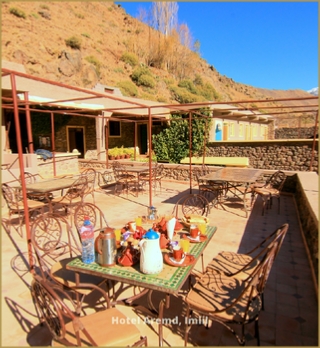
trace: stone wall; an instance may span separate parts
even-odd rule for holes
[[[305,139],[303,140],[276,140],[259,142],[255,141],[247,142],[222,142],[218,143],[216,142],[208,143],[206,147],[206,156],[229,157],[249,157],[249,162],[251,167],[259,169],[281,170],[304,171],[310,171],[310,163],[312,155],[313,140]],[[314,154],[314,159],[311,172],[312,171],[318,172],[318,140],[317,138]]]
[[[275,129],[275,139],[308,139],[313,138],[314,134],[314,127],[304,128],[300,127],[302,128],[281,128]]]

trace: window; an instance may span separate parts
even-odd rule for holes
[[[120,121],[109,121],[109,136],[112,137],[120,137],[121,135],[121,126]]]
[[[244,127],[243,123],[240,123],[239,126],[239,137],[243,137],[244,135]]]
[[[234,123],[229,123],[229,133],[230,137],[231,137],[235,135],[235,127]]]
[[[257,125],[252,125],[252,134],[255,138],[257,135]]]

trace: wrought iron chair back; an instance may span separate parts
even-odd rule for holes
[[[278,250],[283,240],[283,235],[279,232],[277,237],[274,241],[268,245],[261,261],[246,280],[242,280],[236,277],[232,277],[228,276],[222,272],[213,270],[205,272],[190,291],[186,297],[187,311],[186,317],[185,346],[188,341],[188,335],[192,325],[192,320],[190,320],[191,313],[203,315],[214,321],[221,323],[234,334],[240,345],[245,345],[245,325],[251,322],[255,322],[255,333],[260,346],[259,329],[258,322],[260,312],[262,308],[262,297],[265,286]],[[232,324],[241,324],[241,335],[239,336],[232,326]]]
[[[96,183],[97,173],[95,169],[93,168],[86,168],[81,174],[81,176],[85,177],[87,180],[87,186],[85,190],[84,191],[84,197],[90,194],[92,195],[93,202],[95,205],[95,199],[94,195]]]
[[[68,208],[78,204],[82,202],[84,198],[85,192],[86,191],[88,186],[87,182],[87,178],[84,176],[80,176],[66,192],[66,193],[52,199],[52,204],[59,204],[61,205],[65,208],[65,212],[68,213]]]
[[[94,226],[95,232],[98,231],[98,232],[102,230],[106,227],[108,227],[108,223],[103,212],[102,211],[99,207],[93,204],[89,203],[82,203],[77,206],[74,213],[74,224],[78,232],[80,231],[81,227],[82,226],[85,219],[85,217],[89,217],[90,222]]]
[[[203,195],[199,194],[188,194],[183,196],[178,200],[173,209],[172,214],[173,215],[177,218],[179,218],[179,206],[181,206],[181,211],[184,216],[192,214],[204,216],[207,216],[209,212],[209,205],[208,201]]]
[[[24,219],[25,211],[24,204],[22,198],[22,194],[21,189],[17,189],[12,187],[5,183],[2,183],[2,194],[6,202],[8,208],[9,216],[9,226],[13,226],[12,216],[16,214],[18,216],[20,235],[23,236],[22,227],[24,223]],[[29,217],[31,218],[33,213],[38,211],[42,214],[44,211],[45,203],[39,201],[27,199],[28,211]]]
[[[70,258],[81,255],[81,247],[79,242],[79,238],[74,235],[70,225],[66,219],[56,214],[46,213],[34,220],[31,226],[31,242],[35,251],[41,273],[44,278],[50,276],[50,271],[56,263],[66,258]]]
[[[56,214],[49,213],[41,215],[32,223],[31,230],[31,242],[38,262],[41,275],[44,278],[50,279],[50,281],[64,288],[76,292],[78,301],[77,306],[78,313],[80,313],[84,298],[96,289],[105,300],[108,305],[109,298],[106,292],[100,286],[107,283],[107,279],[88,275],[82,275],[79,283],[76,282],[74,272],[66,269],[66,266],[73,258],[81,255],[81,249],[79,236],[74,234],[70,225],[66,219]]]
[[[127,347],[129,343],[132,346],[140,346],[147,345],[147,337],[141,337],[139,331],[135,325],[129,324],[123,326],[121,333],[112,325],[112,318],[118,318],[125,319],[125,317],[117,308],[110,308],[110,303],[108,303],[108,308],[85,316],[79,316],[71,306],[77,307],[71,296],[59,287],[51,284],[46,280],[35,274],[31,287],[32,296],[36,306],[41,316],[41,321],[45,322],[54,340],[66,346],[115,346],[121,344]]]

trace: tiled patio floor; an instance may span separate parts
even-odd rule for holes
[[[257,199],[248,219],[239,207],[225,206],[226,211],[221,208],[212,210],[209,216],[211,224],[217,226],[218,230],[205,251],[205,264],[221,250],[245,252],[254,246],[263,238],[285,222],[290,224],[289,230],[270,275],[265,292],[265,309],[260,316],[260,329],[261,345],[282,346],[318,346],[318,302],[310,268],[302,237],[294,199],[290,196],[284,194],[281,198],[281,214],[277,214],[277,204],[262,217],[261,212],[261,201]],[[30,295],[29,286],[31,277],[26,267],[26,240],[13,231],[9,235],[2,228],[2,346],[44,346],[49,344],[49,336],[46,328],[39,325],[35,310]],[[148,206],[148,194],[141,195],[137,198],[129,194],[128,199],[125,195],[118,197],[114,196],[111,189],[110,193],[95,193],[96,203],[104,211],[110,226],[119,228],[136,216],[145,214]],[[208,330],[202,325],[192,327],[189,337],[189,346],[211,346],[220,345],[224,346],[237,345],[234,337],[220,325],[213,324]],[[189,192],[188,183],[164,182],[162,192],[153,198],[153,205],[157,207],[159,214],[169,214],[180,195]],[[183,346],[184,325],[183,320],[184,308],[181,299],[171,297],[170,309],[165,311],[165,317],[175,317],[178,312],[182,324],[164,327],[165,345]],[[138,326],[142,333],[148,336],[149,346],[158,346],[157,324],[147,325],[143,322]],[[118,306],[129,317],[136,317],[141,314],[137,308]],[[257,345],[253,334],[253,325],[248,325],[247,330],[247,345]],[[200,269],[200,265],[196,265],[196,269]],[[92,202],[90,195],[87,200]]]

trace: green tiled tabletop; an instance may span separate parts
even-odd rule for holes
[[[89,264],[85,264],[81,261],[81,257],[77,257],[67,264],[67,269],[80,273],[85,273],[120,281],[124,283],[143,287],[168,293],[177,293],[186,280],[192,269],[213,236],[217,228],[214,226],[207,226],[207,238],[204,242],[198,243],[190,243],[189,253],[194,256],[196,260],[192,265],[185,267],[175,267],[168,265],[164,262],[163,270],[160,273],[152,275],[148,275],[140,272],[140,266],[139,261],[135,266],[129,267],[125,267],[118,265],[111,267],[103,267],[96,263]]]

